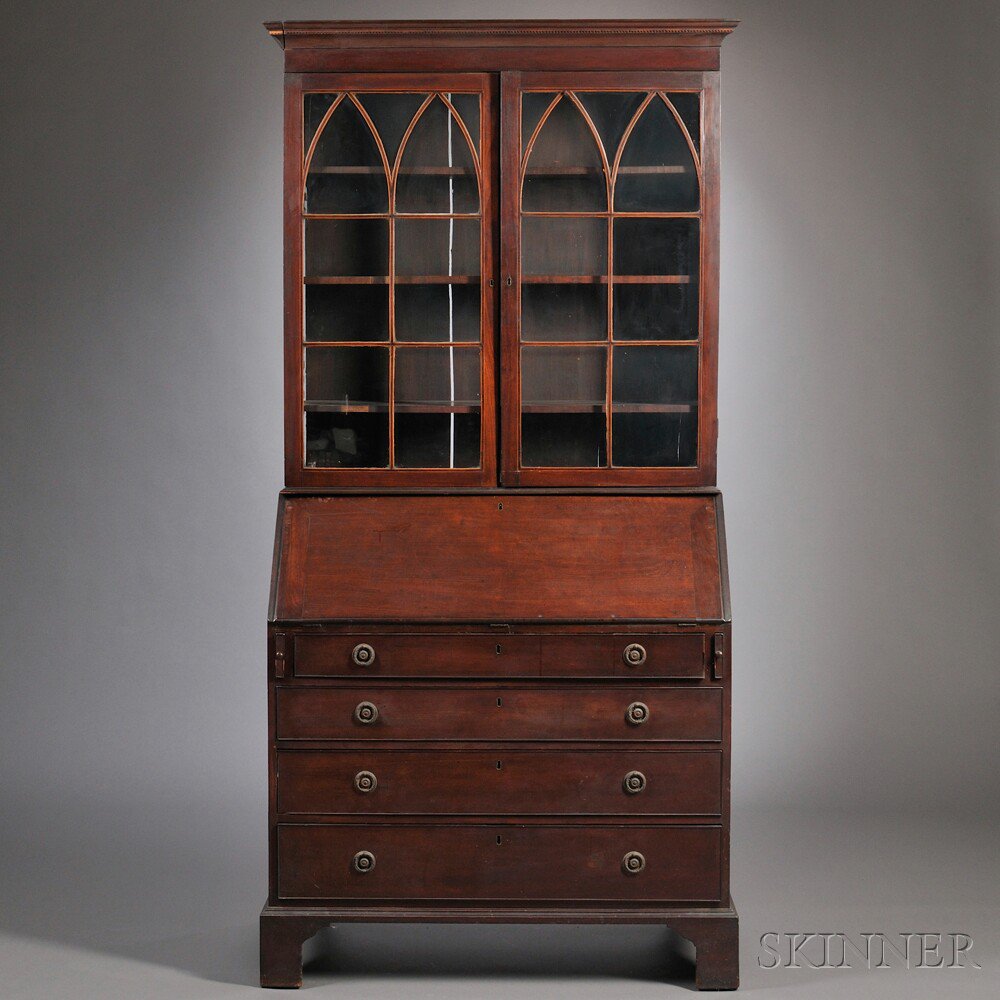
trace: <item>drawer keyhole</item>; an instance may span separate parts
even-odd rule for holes
[[[496,763],[496,768],[498,771],[502,769],[502,762],[498,760]]]
[[[498,835],[496,839],[496,843],[498,847],[502,845],[502,837]]]
[[[502,698],[498,698],[497,701],[497,707],[502,707]]]
[[[501,644],[497,644],[496,647],[496,654],[499,655],[502,653],[502,648]]]

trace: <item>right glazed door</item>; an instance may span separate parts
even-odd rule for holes
[[[506,486],[714,486],[717,298],[717,102],[713,84],[699,74],[505,74],[502,83],[502,327],[504,424],[503,477]]]

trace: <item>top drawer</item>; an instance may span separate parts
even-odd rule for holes
[[[485,633],[442,634],[416,633],[375,634],[361,632],[330,635],[295,635],[292,670],[298,677],[453,677],[457,676],[530,678],[577,677],[621,677],[659,679],[701,679],[706,672],[705,635],[698,633],[602,633],[582,634],[530,633],[513,634]]]

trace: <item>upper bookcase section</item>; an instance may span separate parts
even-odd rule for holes
[[[290,73],[311,73],[365,71],[471,71],[587,69],[592,70],[673,70],[710,71],[719,69],[719,46],[739,22],[730,20],[533,20],[335,21],[269,22],[264,27],[285,51],[285,70]],[[586,51],[585,62],[580,59],[581,49]]]
[[[719,45],[735,24],[721,21],[279,22],[267,26],[285,50],[284,202],[286,486],[320,488],[656,488],[714,486],[717,430],[719,167]]]

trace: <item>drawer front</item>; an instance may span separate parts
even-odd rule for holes
[[[721,898],[721,827],[717,826],[481,826],[373,825],[278,825],[278,895],[284,900],[582,900],[718,902]]]
[[[722,751],[635,751],[438,751],[354,750],[350,751],[287,751],[278,753],[277,807],[280,814],[321,815],[325,814],[610,815],[720,815]]]
[[[432,740],[495,741],[514,740],[719,741],[722,736],[722,691],[718,688],[661,688],[641,686],[488,688],[449,685],[403,688],[383,688],[355,685],[338,687],[279,687],[276,692],[276,731],[278,740]]]
[[[642,678],[703,678],[706,664],[705,637],[701,633],[679,634],[504,634],[500,633],[450,634],[376,634],[354,633],[337,635],[296,635],[294,642],[294,674],[301,677],[416,677],[427,676],[531,677],[596,676]]]

